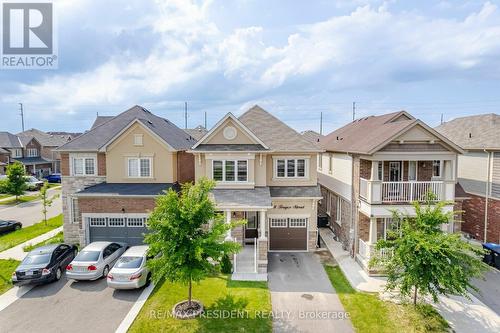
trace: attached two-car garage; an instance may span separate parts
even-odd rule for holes
[[[307,251],[307,244],[308,234],[307,230],[308,218],[302,217],[269,217],[269,249],[272,251]]]
[[[124,242],[131,246],[143,244],[144,236],[147,231],[146,223],[147,217],[145,216],[125,214],[112,214],[107,216],[102,214],[98,216],[91,214],[84,216],[88,231],[89,242],[101,241]]]

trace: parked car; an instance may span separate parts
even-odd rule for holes
[[[0,220],[0,234],[18,230],[22,228],[22,223],[16,221],[10,220]]]
[[[40,190],[44,183],[45,182],[41,181],[35,177],[33,176],[26,176],[26,181],[27,189],[33,191]]]
[[[496,269],[500,269],[500,244],[492,243],[484,243],[483,245],[482,243],[483,249],[487,251],[484,256],[483,261],[489,265],[498,268]]]
[[[61,183],[61,174],[59,173],[55,173],[51,174],[44,178],[50,183]]]
[[[109,287],[117,289],[134,289],[142,287],[145,285],[149,284],[151,277],[150,271],[146,264],[147,260],[147,254],[148,246],[133,246],[126,251],[118,260],[107,276],[107,283]]]
[[[71,263],[66,268],[66,274],[67,278],[75,280],[95,280],[107,276],[115,261],[124,253],[127,248],[127,243],[121,243],[100,241],[91,243],[81,250]]]
[[[38,284],[60,280],[61,277],[67,264],[71,262],[77,253],[77,247],[73,245],[61,244],[53,244],[40,247],[33,250],[27,255],[12,275],[12,283],[15,285]]]

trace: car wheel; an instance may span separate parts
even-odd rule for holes
[[[104,270],[103,268],[103,273],[102,277],[105,278],[106,278],[109,272],[109,267],[107,266],[105,266]]]
[[[18,230],[21,229],[21,226],[17,225],[14,227],[15,232],[16,231]]]
[[[146,280],[145,287],[148,287],[150,285],[151,281],[151,273],[148,273]]]
[[[60,267],[58,268],[57,268],[55,276],[55,281],[59,281],[61,279],[62,275],[62,271]]]

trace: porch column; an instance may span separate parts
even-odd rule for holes
[[[377,241],[377,219],[373,217],[370,218],[369,236],[368,243],[371,244],[375,244]]]
[[[226,210],[225,213],[225,222],[226,224],[230,224],[231,222],[231,212],[230,210]],[[232,241],[233,239],[231,235],[231,229],[229,229],[225,238],[226,241]]]
[[[266,233],[266,211],[264,210],[262,210],[258,213],[260,213],[259,219],[260,227],[260,235],[259,239],[265,240],[266,238],[267,240]]]
[[[378,169],[378,165],[379,161],[371,161],[371,178],[370,180],[376,181],[380,180],[379,177]]]

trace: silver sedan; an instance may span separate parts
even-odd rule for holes
[[[119,259],[109,273],[107,277],[107,283],[109,287],[117,289],[135,289],[143,286],[149,284],[151,278],[151,274],[146,264],[148,246],[133,246],[128,249]]]
[[[68,279],[79,280],[95,280],[107,276],[115,261],[124,253],[127,248],[127,244],[123,243],[109,242],[94,242],[82,249],[74,259],[66,268],[66,275]]]

